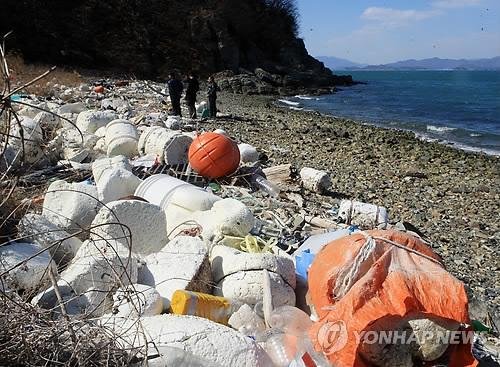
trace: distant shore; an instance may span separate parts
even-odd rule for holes
[[[269,159],[268,165],[290,163],[300,166],[309,166],[329,171],[332,177],[334,193],[321,199],[325,208],[336,206],[342,196],[386,206],[393,221],[403,220],[411,223],[421,230],[433,243],[438,254],[442,256],[449,270],[471,288],[469,295],[485,301],[495,314],[500,314],[500,231],[498,217],[500,210],[500,158],[481,153],[467,152],[434,142],[427,142],[417,138],[414,133],[380,128],[347,119],[325,116],[314,112],[296,111],[276,106],[274,97],[240,95],[221,93],[219,107],[222,113],[230,116],[206,123],[201,127],[210,128],[221,128],[240,141],[256,145]]]

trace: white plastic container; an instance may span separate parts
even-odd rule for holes
[[[127,157],[132,157],[138,154],[137,145],[139,139],[137,129],[132,123],[127,120],[117,119],[119,120],[114,120],[109,123],[106,128],[106,134],[105,139],[107,147],[107,155],[110,156],[123,155]]]
[[[163,174],[158,174],[150,177],[142,182],[136,190],[134,195],[145,199],[149,202],[157,205],[167,212],[173,209],[179,209],[187,214],[199,211],[209,210],[217,200],[221,199],[217,196],[212,194],[203,189],[190,184],[171,176]]]
[[[348,200],[342,200],[339,207],[338,219],[344,223],[349,224],[356,225],[364,229],[371,229],[383,224],[388,223],[388,214],[386,208],[372,204]]]
[[[188,151],[193,139],[193,138],[178,131],[174,131],[159,127],[148,127],[142,134],[139,140],[138,147],[139,152],[141,155],[154,154],[160,158],[161,162],[172,165],[188,163]]]
[[[312,168],[304,167],[300,172],[301,179],[305,188],[313,192],[322,193],[326,192],[331,186],[331,181],[329,176],[327,172],[318,170]]]

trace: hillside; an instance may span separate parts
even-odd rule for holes
[[[393,63],[378,65],[368,65],[362,69],[379,70],[418,69],[423,70],[500,70],[500,57],[493,57],[495,58],[470,60],[464,59],[451,59],[431,58],[419,60],[410,59]]]
[[[347,69],[364,67],[365,65],[350,61],[350,60],[339,58],[331,56],[318,56],[317,59],[322,62],[323,62],[326,67],[332,70],[343,70]]]
[[[309,87],[329,86],[335,84],[336,80],[330,70],[308,54],[302,40],[297,37],[297,15],[293,0],[248,0],[244,1],[222,0],[115,0],[103,1],[95,0],[71,1],[57,0],[46,2],[35,0],[3,0],[0,15],[0,32],[14,31],[14,35],[7,46],[20,51],[27,61],[69,65],[101,70],[114,70],[145,78],[164,78],[173,68],[185,73],[190,69],[204,75],[224,70],[230,70],[237,73],[244,69],[252,71],[259,67],[270,73],[281,76],[283,84],[300,83]]]

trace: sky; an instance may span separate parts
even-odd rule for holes
[[[297,0],[300,16],[300,35],[304,40],[309,53],[314,56],[334,56],[365,64],[380,64],[409,59],[420,59],[434,57],[459,59],[464,58],[470,59],[500,56],[500,0],[388,0],[384,1],[354,0]]]

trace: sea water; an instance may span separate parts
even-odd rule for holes
[[[340,117],[344,117],[384,127],[414,131],[419,137],[429,140],[438,140],[466,150],[482,151],[488,154],[500,155],[500,71],[336,71],[337,74],[351,74],[354,80],[367,83],[343,88],[334,94],[316,97],[298,96],[287,99],[287,103],[279,102],[288,107],[312,110]]]

